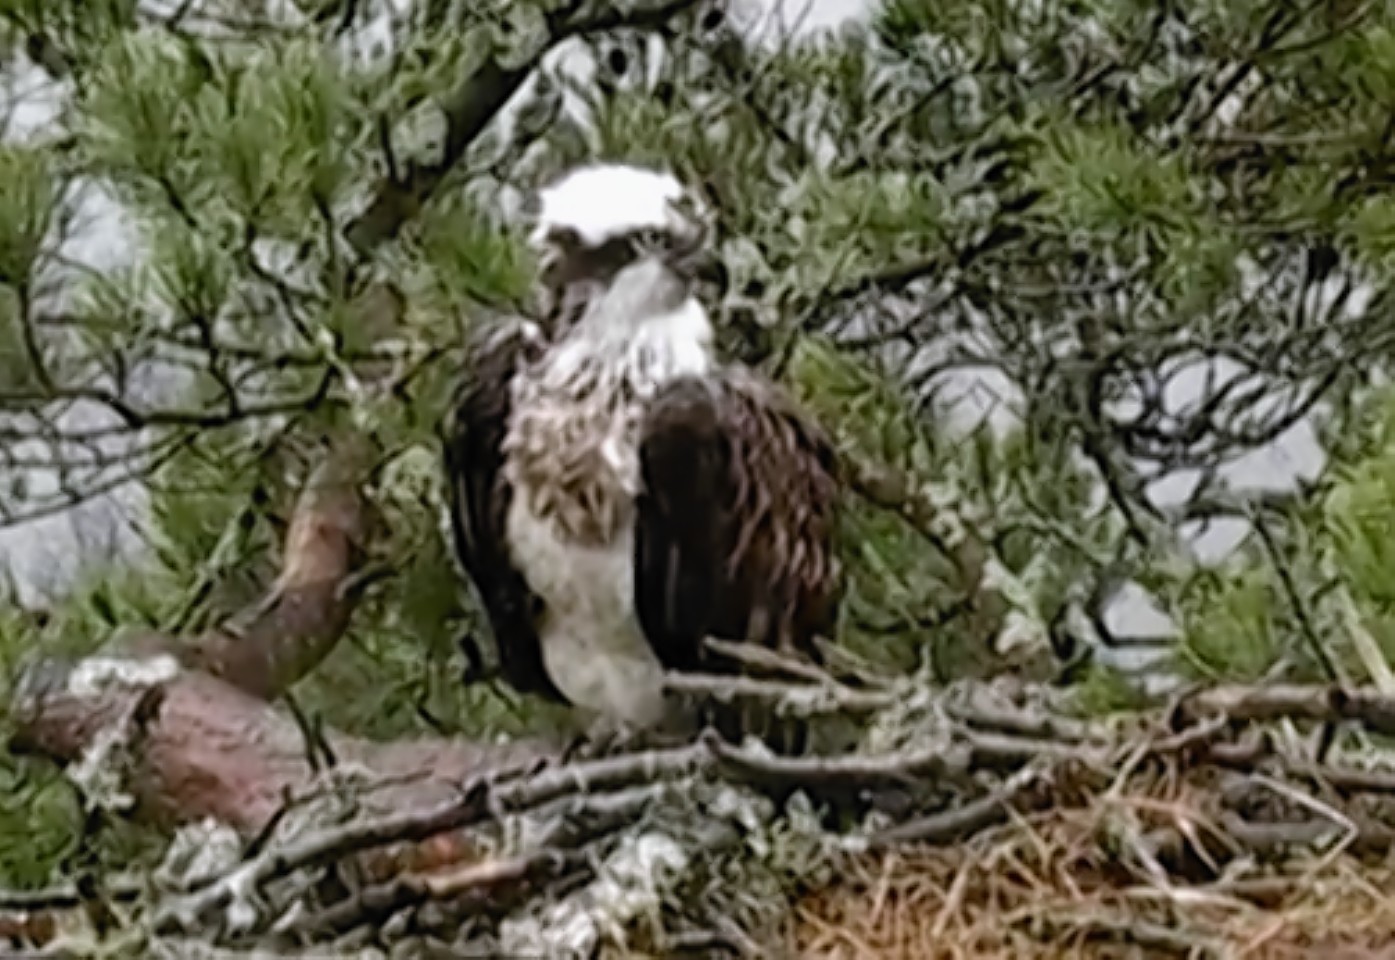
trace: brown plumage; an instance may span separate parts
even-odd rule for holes
[[[839,487],[837,458],[830,440],[784,391],[751,369],[719,362],[709,317],[691,287],[701,264],[701,232],[681,210],[664,205],[678,192],[676,181],[632,168],[598,167],[545,192],[543,225],[536,234],[544,259],[542,298],[550,317],[542,327],[515,323],[485,334],[469,351],[460,394],[445,429],[446,467],[455,547],[492,623],[504,678],[517,688],[561,699],[630,727],[690,726],[662,693],[663,670],[732,670],[706,652],[706,637],[753,642],[817,658],[813,637],[834,631],[843,583],[834,545]],[[577,202],[607,184],[635,204],[622,218],[602,226],[581,218]],[[573,215],[578,229],[559,229],[554,221]]]
[[[671,382],[648,406],[640,449],[643,488],[639,500],[637,563],[642,581],[654,587],[637,596],[638,612],[652,643],[672,669],[695,669],[706,661],[700,645],[705,636],[745,640],[817,658],[814,636],[833,634],[841,593],[841,571],[834,544],[839,479],[836,452],[824,432],[797,408],[783,390],[740,367],[730,367],[708,378],[687,378]]]
[[[502,481],[503,450],[511,406],[508,385],[519,366],[541,356],[546,345],[541,331],[536,326],[516,322],[484,331],[468,346],[466,366],[471,374],[462,380],[443,424],[446,504],[455,552],[468,578],[473,582],[495,637],[501,677],[518,691],[561,701],[562,695],[544,669],[537,633],[541,604],[509,557],[505,530],[514,491]],[[466,657],[475,661],[478,652],[470,648]]]

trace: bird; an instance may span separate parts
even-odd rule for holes
[[[483,324],[468,341],[458,386],[442,424],[446,504],[455,556],[477,593],[493,634],[501,679],[516,690],[572,705],[583,728],[599,738],[692,733],[699,720],[664,689],[667,672],[728,672],[704,644],[708,637],[757,644],[818,662],[816,638],[832,636],[842,600],[843,576],[836,540],[841,473],[832,436],[777,381],[719,355],[713,322],[699,292],[714,265],[713,214],[701,195],[664,168],[597,160],[570,168],[529,198],[537,221],[526,237],[537,262],[536,313]]]

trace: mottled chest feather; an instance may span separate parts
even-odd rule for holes
[[[563,540],[595,548],[610,543],[629,524],[638,481],[638,467],[635,443],[641,410],[629,391],[599,369],[590,372],[588,389],[574,392],[547,390],[539,377],[519,378],[510,430],[505,443],[506,478],[534,515],[552,522]]]
[[[639,489],[638,441],[647,402],[662,385],[675,377],[706,372],[711,364],[711,329],[701,308],[691,302],[670,313],[627,328],[621,324],[579,328],[536,364],[519,372],[512,383],[512,414],[504,446],[506,478],[534,515],[553,524],[561,540],[595,548],[611,544],[633,524],[634,501]]]

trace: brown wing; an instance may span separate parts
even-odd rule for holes
[[[695,669],[703,661],[702,640],[707,636],[750,641],[816,656],[812,637],[833,632],[842,592],[841,573],[835,550],[839,473],[835,449],[826,434],[779,388],[738,366],[710,378],[684,378],[667,385],[651,402],[644,422],[640,451],[642,483],[636,530],[636,605],[641,624],[657,654],[669,669]]]
[[[511,407],[509,384],[520,364],[543,349],[540,333],[518,321],[488,330],[468,348],[462,382],[442,430],[448,506],[456,555],[477,591],[492,628],[503,678],[518,691],[564,699],[545,671],[536,624],[541,604],[511,562],[505,540],[505,523],[513,492],[504,478],[502,447]]]

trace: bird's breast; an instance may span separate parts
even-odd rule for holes
[[[615,377],[599,364],[585,365],[565,390],[549,380],[555,372],[547,366],[520,375],[513,385],[513,405],[504,446],[504,476],[512,491],[507,531],[512,559],[534,591],[550,605],[575,609],[585,604],[614,611],[615,618],[633,604],[628,595],[632,578],[632,537],[639,472],[637,444],[639,408]],[[552,364],[568,360],[565,356],[553,355]]]
[[[633,541],[631,529],[622,529],[606,543],[588,543],[571,536],[549,517],[536,512],[524,497],[514,497],[507,518],[507,533],[511,558],[532,589],[544,602],[548,609],[583,617],[589,622],[616,627],[633,617]]]
[[[545,668],[556,686],[573,705],[637,728],[660,724],[667,708],[663,688],[663,671],[637,620],[634,599],[633,521],[621,525],[603,541],[589,543],[557,520],[557,516],[537,513],[527,496],[515,496],[508,515],[507,532],[512,559],[532,590],[544,601],[539,634]]]
[[[514,501],[523,505],[542,522],[553,527],[560,541],[601,550],[614,543],[633,524],[634,502],[639,484],[637,437],[640,411],[632,402],[595,395],[570,401],[543,393],[516,404],[504,448],[504,474],[513,491]]]

